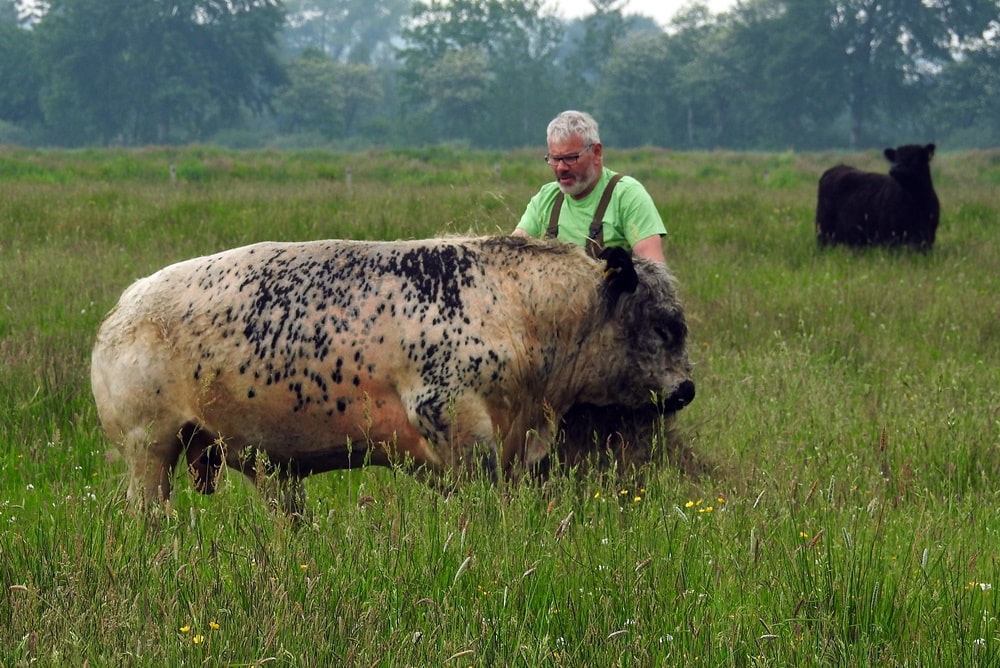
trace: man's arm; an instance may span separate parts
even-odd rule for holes
[[[632,249],[635,256],[644,258],[665,264],[665,257],[663,253],[662,242],[660,235],[656,234],[644,238],[637,242]]]
[[[619,223],[621,227],[620,231],[627,241],[631,243],[633,255],[666,264],[662,244],[662,238],[666,233],[666,228],[653,200],[643,185],[631,177],[625,177],[616,189]]]

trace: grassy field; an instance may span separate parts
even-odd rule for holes
[[[842,160],[884,172],[880,154],[753,154],[607,150],[608,165],[644,180],[669,227],[665,249],[686,306],[698,397],[677,419],[677,432],[698,457],[696,468],[665,460],[635,484],[559,472],[543,485],[473,485],[445,498],[399,470],[367,469],[323,474],[307,481],[312,522],[300,527],[272,514],[242,479],[230,474],[216,495],[203,498],[182,476],[170,511],[155,524],[129,510],[124,500],[124,468],[99,430],[89,386],[89,352],[99,321],[129,282],[174,261],[256,241],[342,237],[384,239],[509,231],[548,171],[536,152],[464,153],[443,148],[358,154],[235,152],[188,148],[65,152],[0,150],[0,664],[7,666],[127,665],[454,666],[1000,666],[1000,512],[1000,310],[998,306],[1000,151],[938,154],[932,166],[943,209],[937,244],[930,254],[815,249],[812,224],[816,181],[824,168]]]

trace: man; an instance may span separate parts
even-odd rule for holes
[[[555,236],[564,241],[594,247],[620,246],[630,250],[635,256],[665,263],[661,239],[666,233],[664,224],[651,198],[643,186],[634,178],[619,175],[603,166],[603,151],[597,123],[589,114],[577,111],[564,111],[551,121],[547,130],[548,152],[545,157],[557,180],[543,186],[530,201],[513,234],[532,237]],[[603,197],[609,197],[603,214],[591,230]],[[619,179],[606,196],[605,191],[616,175]]]

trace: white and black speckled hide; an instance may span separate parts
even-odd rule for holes
[[[301,476],[365,464],[406,464],[433,477],[483,467],[493,476],[532,463],[547,455],[553,425],[573,403],[644,405],[654,390],[674,396],[677,409],[694,398],[685,348],[686,327],[671,277],[662,265],[619,256],[611,272],[575,246],[507,237],[380,242],[330,240],[298,243],[261,243],[171,265],[129,287],[101,325],[92,356],[92,385],[102,426],[122,452],[130,470],[129,496],[146,502],[169,499],[171,472],[184,454],[200,491],[212,492],[222,462],[260,481],[260,452],[285,488],[280,503],[291,513],[302,509]]]

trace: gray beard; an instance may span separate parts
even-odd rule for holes
[[[593,185],[598,180],[600,173],[595,165],[591,164],[584,174],[582,179],[578,179],[572,186],[564,187],[561,183],[559,186],[561,191],[566,195],[571,197],[575,197]]]

